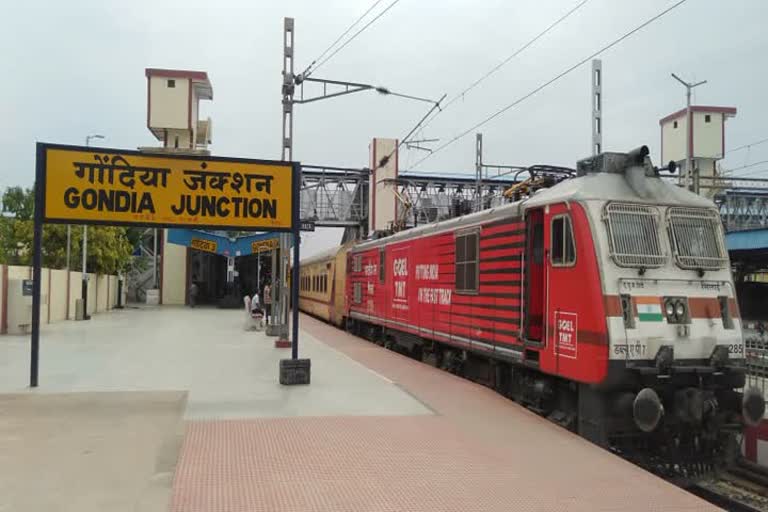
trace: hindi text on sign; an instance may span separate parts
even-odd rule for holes
[[[193,158],[104,150],[91,151],[86,148],[45,147],[45,221],[50,222],[78,222],[133,223],[167,225],[197,224],[202,226],[259,229],[291,229],[293,222],[293,164],[214,158]]]

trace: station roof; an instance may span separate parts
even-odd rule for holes
[[[213,96],[212,86],[206,72],[189,70],[152,68],[145,68],[145,74],[148,79],[152,77],[177,78],[182,79],[190,79],[196,91],[198,98],[212,100]]]
[[[735,107],[691,105],[691,112],[718,113],[724,114],[727,117],[731,117],[736,115],[737,111]],[[686,108],[679,110],[660,119],[659,124],[661,125],[678,118],[684,115],[686,111]]]
[[[726,245],[729,252],[736,251],[768,251],[768,229],[752,229],[748,230],[730,232],[726,234]]]

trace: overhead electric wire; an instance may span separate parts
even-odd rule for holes
[[[401,146],[408,143],[410,137],[422,127],[422,125],[426,120],[436,109],[440,109],[440,104],[448,94],[444,94],[441,98],[435,102],[431,108],[401,140],[389,154],[381,158],[379,162],[375,162],[377,169],[387,164],[389,160]]]
[[[468,93],[528,48],[583,6],[591,0],[583,0],[559,18],[501,62],[495,66],[470,85],[450,99],[443,108],[434,115],[424,126],[428,126],[438,115],[459,99],[464,97]]]
[[[763,160],[761,161],[756,162],[749,164],[748,164],[733,168],[727,170],[728,173],[732,173],[739,170],[744,169],[758,165],[768,163],[768,160]]]
[[[377,0],[353,23],[329,46],[315,59],[312,61],[302,74],[306,77],[311,74],[312,68],[315,64],[317,62],[321,59],[334,47],[363,19],[379,4],[384,0]]]
[[[546,82],[540,85],[528,93],[482,120],[470,128],[462,132],[434,150],[433,152],[420,159],[413,167],[419,166],[423,162],[482,126],[536,94],[550,85],[554,83],[597,56],[610,49],[634,34],[688,1],[689,0],[679,0],[679,1],[642,23],[632,30],[573,65]]]
[[[722,179],[726,180],[730,178],[744,178],[768,172],[768,169],[759,169],[736,175],[727,174],[722,176]]]
[[[768,142],[768,138],[767,138],[752,143],[743,145],[729,150],[724,153],[727,154],[755,146]]]
[[[393,0],[388,6],[356,32],[340,46],[337,48],[329,55],[315,65],[313,70],[310,71],[310,73],[317,70],[321,66],[327,62],[332,58],[363,32],[376,21],[380,18],[401,0]]]

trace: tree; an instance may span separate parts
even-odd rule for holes
[[[26,189],[17,186],[15,187],[10,187],[3,193],[2,200],[2,211],[13,215],[13,217],[19,220],[31,220],[34,213],[34,189]]]
[[[0,218],[0,262],[13,265],[30,265],[32,257],[34,198],[34,190],[11,187],[2,195],[3,211],[7,215]],[[105,273],[115,273],[125,268],[129,263],[133,247],[126,234],[126,228],[93,226],[88,228],[88,272]],[[44,224],[42,251],[43,265],[52,268],[66,268],[67,225],[58,224]],[[82,256],[82,227],[72,225],[71,234],[71,268],[78,269]]]

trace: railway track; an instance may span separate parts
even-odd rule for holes
[[[709,478],[697,482],[688,490],[715,505],[721,507],[725,510],[736,512],[768,512],[768,469],[741,458],[734,466]]]

